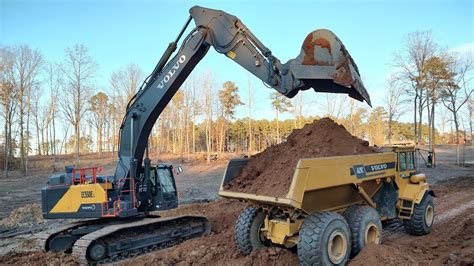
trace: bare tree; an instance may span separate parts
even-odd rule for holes
[[[134,64],[129,64],[123,69],[113,72],[110,79],[110,84],[114,91],[114,95],[119,97],[121,101],[120,108],[123,109],[122,112],[124,115],[126,106],[129,101],[136,93],[141,85],[144,78],[143,72],[138,65]]]
[[[197,120],[198,116],[202,114],[202,101],[203,100],[198,97],[198,92],[195,90],[197,89],[196,80],[195,76],[191,76],[190,82],[191,88],[191,106],[192,110],[191,114],[192,126],[192,152],[196,152],[196,128]]]
[[[388,126],[388,140],[390,145],[392,143],[393,129],[393,121],[395,121],[406,111],[402,107],[405,102],[402,97],[404,93],[404,89],[401,85],[399,81],[398,77],[393,74],[387,80],[388,90],[385,97],[386,110],[387,114]]]
[[[305,104],[304,98],[302,93],[300,93],[295,96],[295,97],[297,101],[297,106],[296,104],[294,108],[297,110],[297,126],[298,128],[302,128],[303,126],[303,108]]]
[[[336,120],[337,120],[342,116],[345,111],[346,103],[346,97],[341,95],[329,93],[326,93],[326,104],[325,102],[326,115]]]
[[[205,107],[206,141],[207,162],[210,163],[211,158],[212,142],[212,121],[213,113],[212,109],[213,101],[212,78],[212,75],[209,71],[209,73],[204,74],[202,82],[202,87],[204,91],[204,98],[205,96],[204,103]]]
[[[13,117],[16,111],[17,106],[17,102],[15,101],[17,92],[16,87],[15,87],[10,75],[13,71],[14,55],[10,48],[4,47],[0,47],[0,103],[2,107],[2,116],[4,120],[4,173],[5,177],[8,177],[9,164],[9,160],[12,154],[12,131]]]
[[[56,161],[56,156],[57,152],[56,145],[56,122],[59,114],[58,111],[58,95],[61,84],[62,75],[59,66],[50,62],[46,67],[47,83],[50,93],[50,103],[49,101],[50,110],[49,115],[50,113],[51,129],[51,138],[50,138],[52,142],[51,147],[51,152],[54,156],[54,161]]]
[[[248,114],[247,112],[248,126],[248,141],[247,150],[249,158],[252,154],[252,152],[253,146],[252,148],[253,140],[252,122],[252,118],[251,114],[253,113],[253,105],[254,97],[253,86],[251,82],[251,78],[249,74],[248,74],[247,78],[248,84],[247,102],[247,106]]]
[[[439,129],[441,134],[446,134],[448,130],[447,128],[448,122],[450,122],[449,116],[450,114],[444,109],[439,109],[438,112],[437,117],[439,117],[438,129]],[[443,140],[444,142],[444,139]]]
[[[355,132],[355,127],[354,122],[355,118],[356,106],[357,104],[355,99],[351,98],[348,100],[350,101],[349,114],[349,132],[353,135],[355,135],[354,130]]]
[[[453,73],[453,77],[452,82],[445,87],[442,92],[442,104],[452,113],[455,129],[455,133],[457,149],[456,163],[460,164],[460,152],[459,148],[460,130],[459,111],[464,104],[468,101],[474,90],[470,82],[469,73],[474,68],[472,57],[467,56],[463,57],[456,54],[451,54],[449,62],[449,68],[451,73]]]
[[[66,120],[74,126],[75,144],[76,166],[79,164],[80,143],[81,129],[81,120],[87,109],[86,106],[92,81],[96,73],[98,66],[91,56],[88,53],[87,48],[83,45],[78,44],[71,47],[66,48],[66,58],[61,67],[62,73],[64,78],[61,85],[63,92],[60,102]]]
[[[40,132],[42,133],[44,129],[44,126],[41,120],[42,120],[41,115],[40,104],[40,100],[42,91],[38,88],[36,87],[32,92],[31,97],[32,105],[32,112],[33,118],[35,125],[36,131],[37,153],[38,155],[42,155],[42,144],[44,144],[44,136],[42,140],[40,138],[41,135]]]
[[[10,76],[14,86],[17,90],[16,99],[18,102],[18,109],[20,136],[20,146],[21,168],[23,175],[27,176],[28,168],[28,162],[29,140],[30,135],[29,131],[31,88],[37,84],[37,76],[43,63],[43,58],[41,54],[38,50],[33,50],[24,44],[13,48],[13,52],[15,57],[12,70]]]
[[[425,92],[422,85],[425,78],[424,71],[427,61],[437,53],[437,45],[433,40],[431,31],[416,31],[407,35],[405,43],[405,49],[403,52],[395,54],[395,66],[401,69],[402,77],[406,83],[410,85],[412,89],[409,94],[414,96],[413,105],[414,103],[414,136],[418,143],[421,139],[422,132],[421,127],[423,110],[426,104]]]
[[[134,64],[128,64],[125,68],[114,71],[111,76],[109,81],[112,88],[111,96],[115,111],[113,114],[113,124],[120,122],[125,114],[127,105],[130,100],[136,93],[140,87],[144,79],[144,75],[142,71],[138,65]],[[115,152],[115,148],[118,137],[118,127],[114,125],[113,130],[112,138],[114,143],[113,152]]]
[[[474,109],[474,102],[473,95],[470,95],[469,99],[467,102],[468,116],[468,120],[470,132],[470,137],[472,143],[474,141],[473,136],[473,127]]]

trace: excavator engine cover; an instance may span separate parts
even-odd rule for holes
[[[295,59],[291,60],[285,65],[293,71],[294,78],[302,80],[306,85],[299,90],[305,90],[311,88],[318,92],[341,93],[345,93],[357,100],[366,102],[371,105],[370,98],[361,80],[358,68],[354,61],[339,38],[331,31],[324,29],[319,29],[308,34],[303,43],[300,53]]]

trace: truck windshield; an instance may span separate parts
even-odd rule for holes
[[[406,157],[406,153],[404,152],[400,152],[399,155],[399,171],[406,171],[407,169]]]
[[[399,171],[414,170],[415,170],[414,153],[412,152],[399,152]]]
[[[407,166],[408,170],[414,170],[415,168],[414,157],[414,153],[412,152],[407,152],[407,159],[406,157],[407,162]]]
[[[170,170],[171,169],[160,169],[162,168],[158,169],[158,174],[160,179],[161,185],[163,192],[175,192],[175,187],[174,187],[172,174]]]

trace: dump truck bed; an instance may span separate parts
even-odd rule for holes
[[[384,178],[394,177],[396,173],[396,154],[392,152],[358,155],[299,159],[291,183],[285,196],[265,195],[247,193],[225,189],[226,185],[239,175],[249,159],[234,159],[229,161],[220,188],[219,195],[223,197],[237,199],[264,205],[269,205],[292,209],[298,209],[308,213],[324,210],[333,210],[337,208],[343,208],[363,201],[356,188],[360,186],[371,197],[382,187]]]

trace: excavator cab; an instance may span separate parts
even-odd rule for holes
[[[156,168],[152,168],[150,177],[151,187],[151,192],[153,203],[153,210],[167,210],[179,207],[178,206],[178,199],[176,185],[172,165],[168,164],[159,164]]]

